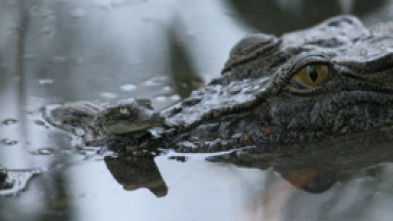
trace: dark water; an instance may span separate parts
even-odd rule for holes
[[[76,139],[68,134],[47,126],[41,119],[39,108],[45,104],[84,100],[108,102],[131,97],[151,97],[157,109],[163,108],[189,95],[191,90],[218,76],[232,46],[247,33],[264,32],[276,34],[307,27],[333,15],[345,13],[355,14],[367,25],[393,20],[393,0],[339,0],[335,1],[319,0],[267,0],[263,1],[219,0],[71,0],[67,1],[57,0],[2,0],[0,4],[0,102],[2,106],[0,117],[0,166],[8,169],[13,180],[18,180],[13,189],[0,198],[0,220],[366,220],[391,220],[393,216],[392,191],[392,165],[388,163],[381,164],[353,173],[345,172],[329,190],[318,194],[312,194],[296,188],[272,170],[249,169],[227,164],[206,162],[204,155],[190,155],[185,158],[171,157],[173,153],[137,162],[111,158],[110,153],[98,149],[81,147]],[[142,170],[134,170],[142,164]]]

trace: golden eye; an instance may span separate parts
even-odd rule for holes
[[[296,78],[299,83],[303,86],[307,88],[312,88],[323,83],[327,81],[329,77],[329,70],[327,65],[308,65],[296,73]]]
[[[130,110],[129,112],[128,108],[124,107],[120,107],[122,108],[119,108],[119,113],[123,115],[129,115],[130,114]]]

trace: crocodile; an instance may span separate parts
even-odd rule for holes
[[[47,122],[53,126],[72,133],[83,138],[86,143],[92,145],[98,145],[102,144],[100,137],[119,136],[125,134],[134,137],[139,137],[144,135],[149,128],[163,125],[165,119],[154,112],[150,100],[142,98],[130,99],[118,101],[114,104],[99,105],[92,102],[88,102],[80,101],[63,104],[56,104],[44,106],[42,109],[43,117]]]
[[[249,35],[234,46],[219,78],[215,79],[204,87],[192,93],[190,97],[160,112],[158,117],[151,113],[150,101],[140,102],[130,101],[106,108],[87,108],[85,103],[75,103],[53,108],[45,119],[54,126],[61,129],[70,128],[81,128],[85,131],[89,129],[97,131],[110,131],[112,135],[129,135],[130,140],[137,140],[136,146],[151,146],[174,149],[180,152],[215,152],[247,147],[252,147],[266,152],[287,151],[284,147],[289,146],[288,151],[299,149],[306,143],[319,143],[323,140],[364,132],[377,128],[391,127],[393,119],[393,26],[390,22],[367,29],[355,16],[337,16],[329,19],[311,28],[285,34],[280,37],[260,33]],[[133,111],[139,114],[127,118],[117,112],[124,111],[123,105],[131,106],[126,112]],[[155,136],[133,136],[135,131],[144,131]],[[114,125],[123,124],[122,129]],[[138,117],[143,118],[139,123]],[[147,125],[150,118],[152,123]]]
[[[311,162],[319,162],[327,153],[319,151],[334,147],[335,153],[346,156],[352,153],[343,151],[374,145],[375,139],[390,141],[393,122],[393,23],[382,23],[369,28],[365,27],[358,18],[348,15],[343,15],[328,19],[310,28],[296,31],[277,36],[262,33],[252,34],[239,41],[232,49],[220,76],[191,94],[189,98],[156,113],[146,115],[145,121],[140,121],[136,118],[116,118],[121,115],[101,114],[106,108],[93,111],[80,104],[63,105],[53,109],[48,113],[47,122],[59,128],[80,128],[84,131],[112,131],[108,133],[98,133],[97,137],[105,139],[109,147],[115,150],[132,154],[160,149],[169,149],[184,153],[209,153],[231,151],[225,157],[212,159],[235,162],[236,164],[265,166],[264,161],[268,161],[267,165],[283,166],[294,164],[283,161],[285,154],[295,154],[302,153],[311,154]],[[77,123],[71,120],[70,114],[52,114],[62,108],[62,113],[79,111]],[[132,110],[143,114],[147,109],[132,101]],[[330,157],[325,158],[324,162],[338,160],[342,157],[330,152]],[[117,133],[118,128],[113,126],[120,122],[127,130]],[[146,124],[153,115],[159,115],[159,120],[154,120],[154,124]],[[111,107],[117,112],[122,109],[115,106]],[[114,124],[107,124],[109,116]]]

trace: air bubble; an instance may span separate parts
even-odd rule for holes
[[[47,85],[55,83],[54,82],[54,80],[50,79],[38,79],[38,83],[42,85]]]
[[[156,100],[154,101],[161,102],[166,102],[167,100],[167,98],[163,96],[159,96],[154,98]]]
[[[50,148],[42,148],[38,150],[37,153],[39,155],[50,155],[54,153],[54,149]]]
[[[164,87],[163,87],[162,91],[165,93],[173,93],[173,88],[170,86],[166,86]]]
[[[168,98],[172,101],[180,101],[181,99],[182,98],[178,95],[176,94],[171,96]]]
[[[15,119],[10,118],[2,121],[3,124],[9,126],[7,125],[11,125],[17,123],[17,120]]]
[[[125,84],[121,86],[120,85],[121,90],[126,91],[131,91],[137,89],[137,86],[133,84]]]
[[[153,77],[142,83],[142,85],[147,87],[160,86],[165,85],[168,81],[167,77],[163,76],[155,76],[157,77]]]
[[[16,140],[12,140],[7,138],[5,138],[1,140],[2,143],[8,146],[12,146],[17,144],[18,142]]]

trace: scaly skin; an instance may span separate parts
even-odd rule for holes
[[[228,150],[233,151],[220,157],[209,157],[210,161],[229,162],[239,165],[264,169],[271,166],[293,184],[311,192],[321,192],[331,187],[337,174],[343,171],[365,167],[383,162],[390,161],[393,155],[391,148],[393,113],[393,23],[381,24],[369,29],[365,28],[357,18],[349,16],[341,16],[332,18],[316,26],[300,31],[289,33],[279,37],[263,34],[253,34],[240,41],[232,50],[221,76],[202,88],[180,103],[160,112],[160,117],[150,114],[145,117],[137,117],[146,114],[142,104],[133,104],[133,109],[142,115],[125,118],[113,113],[109,107],[93,112],[79,112],[81,105],[71,105],[64,109],[56,109],[68,113],[78,112],[77,116],[88,116],[80,119],[74,115],[64,114],[53,115],[48,118],[51,124],[62,129],[81,128],[86,131],[109,131],[98,136],[111,138],[106,140],[108,147],[115,151],[124,152],[130,157],[158,149],[172,149],[178,152],[218,152]],[[303,70],[315,70],[317,66],[326,71],[323,80],[315,81],[316,75],[311,71],[307,71],[308,77],[318,83],[306,84],[299,75]],[[120,105],[112,108],[119,110]]]
[[[133,109],[141,115],[130,117],[120,117],[105,108],[99,112],[107,114],[95,114],[95,124],[87,124],[95,130],[106,131],[102,136],[122,134],[118,147],[126,144],[128,149],[143,148],[170,148],[180,152],[215,152],[247,147],[265,153],[302,151],[312,146],[323,146],[325,140],[354,135],[378,128],[390,127],[393,117],[393,28],[393,24],[383,24],[369,29],[365,28],[357,18],[349,16],[341,16],[332,18],[316,26],[304,30],[286,34],[280,37],[262,34],[254,34],[242,40],[231,50],[230,57],[223,70],[222,76],[191,95],[188,99],[161,112],[159,119],[165,118],[165,122],[155,121],[151,114],[146,117],[141,116],[148,110],[141,104],[133,102]],[[314,65],[324,66],[328,71],[326,82],[312,87],[305,86],[295,77],[299,71]],[[148,136],[136,136],[136,131],[148,134],[147,129],[154,133],[154,139]],[[67,122],[67,117],[55,116],[62,122]],[[85,129],[86,121],[80,120],[80,127]],[[117,110],[121,105],[111,107]],[[111,145],[116,146],[115,140]]]
[[[165,148],[172,148],[180,152],[213,152],[248,147],[264,153],[302,151],[310,146],[323,146],[324,141],[365,132],[373,129],[390,127],[393,117],[393,28],[393,24],[382,24],[367,30],[355,17],[343,16],[330,19],[310,29],[286,34],[278,38],[262,34],[251,35],[238,43],[231,52],[230,58],[223,70],[223,75],[203,88],[195,92],[183,102],[161,113],[171,124],[162,131],[163,139],[150,144]],[[329,70],[329,80],[313,88],[300,87],[294,76],[299,70],[311,64],[325,65]]]

